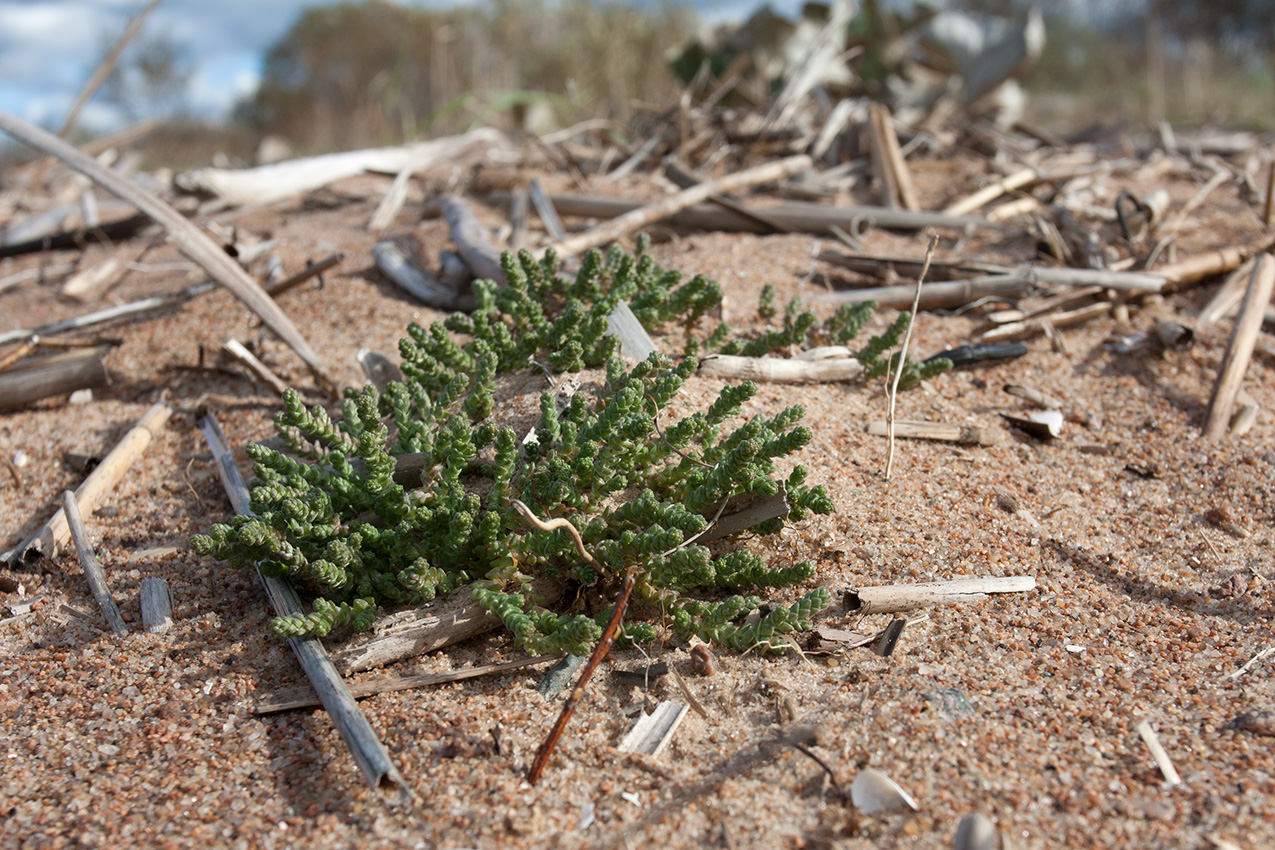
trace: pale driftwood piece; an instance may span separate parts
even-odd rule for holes
[[[642,714],[622,740],[618,747],[621,752],[637,753],[658,757],[665,749],[688,712],[689,708],[687,703],[675,700],[667,700],[659,703],[650,715]]]
[[[147,633],[158,634],[165,632],[172,626],[173,602],[172,592],[168,585],[162,578],[150,577],[140,580],[140,602],[143,628]]]
[[[1006,384],[1003,388],[1006,393],[1022,399],[1044,410],[1060,410],[1063,402],[1037,389],[1015,384]]]
[[[983,298],[1012,298],[1025,294],[1032,284],[1024,277],[1016,274],[979,277],[967,280],[930,283],[925,286],[917,310],[955,309]],[[813,303],[847,304],[873,301],[881,308],[904,309],[913,303],[916,288],[914,284],[866,288],[816,294],[808,300]]]
[[[359,681],[346,683],[351,695],[356,699],[379,694],[411,690],[507,672],[545,663],[551,663],[562,659],[562,655],[532,657],[510,662],[450,671],[444,673],[394,677],[370,681]],[[302,687],[283,690],[259,698],[254,705],[252,711],[256,716],[303,708],[320,706],[321,702],[313,688]]]
[[[1250,258],[1229,274],[1226,280],[1209,301],[1197,314],[1197,325],[1201,330],[1208,329],[1233,312],[1242,299],[1255,261]]]
[[[794,231],[833,236],[835,227],[859,234],[869,227],[911,231],[932,227],[959,230],[999,230],[1003,227],[976,216],[953,217],[934,212],[913,212],[874,206],[837,206],[808,202],[791,201],[754,209],[757,213]],[[753,219],[712,204],[701,204],[682,210],[668,217],[667,222],[672,225],[709,230],[766,233],[770,228]],[[642,208],[642,202],[632,200],[572,195],[552,195],[551,199],[560,215],[612,219]],[[508,193],[491,193],[492,202],[509,203]]]
[[[942,211],[947,215],[958,216],[970,214],[999,197],[1038,180],[1037,170],[1030,168],[1025,168],[1013,173],[982,188],[968,196],[951,204]]]
[[[658,349],[646,330],[632,311],[627,302],[621,300],[608,317],[608,326],[607,333],[614,336],[619,340],[623,356],[640,362],[645,360]]]
[[[500,627],[502,622],[472,599],[472,589],[465,587],[452,592],[442,599],[421,607],[393,614],[378,620],[370,636],[357,635],[333,656],[333,661],[343,673],[353,673],[374,668],[443,648]],[[530,592],[543,605],[551,604],[562,596],[563,588],[559,583],[538,579],[531,585]]]
[[[500,263],[500,252],[492,242],[489,230],[478,218],[467,201],[455,195],[444,195],[439,201],[440,208],[449,226],[450,234],[459,254],[477,278],[491,280],[503,285],[508,283]]]
[[[1182,784],[1181,778],[1167,753],[1160,742],[1158,736],[1147,719],[1137,723],[1136,730],[1146,745],[1164,778],[1164,786],[1170,788]]]
[[[103,569],[93,550],[73,492],[69,490],[63,492],[63,511],[90,589],[104,617],[116,637],[126,637],[128,631],[108,587]]]
[[[530,198],[545,229],[552,240],[560,241],[566,238],[567,233],[550,197],[544,188],[538,177],[533,177],[530,183]]]
[[[397,173],[389,188],[369,220],[367,230],[371,232],[378,232],[390,226],[401,210],[406,200],[408,186],[416,168],[414,164],[408,164]]]
[[[362,348],[357,352],[356,357],[368,381],[377,388],[379,392],[384,392],[390,382],[403,382],[404,378],[399,367],[383,355],[368,348]]]
[[[409,805],[413,796],[410,789],[367,720],[362,714],[320,640],[313,638],[289,638],[288,642],[337,730],[350,749],[355,761],[366,780],[382,801],[389,805]],[[200,419],[200,427],[214,457],[223,486],[237,514],[251,513],[249,492],[235,463],[234,454],[217,420],[210,412]],[[258,571],[274,610],[280,616],[297,616],[306,612],[290,583],[284,578],[263,575]]]
[[[1270,302],[1272,291],[1275,286],[1275,255],[1263,254],[1256,263],[1219,371],[1218,377],[1206,411],[1204,431],[1206,438],[1219,439],[1226,434],[1236,398],[1254,350],[1254,345],[1260,331],[1266,305]]]
[[[558,242],[552,246],[559,257],[570,257],[593,248],[610,244],[645,226],[665,219],[680,211],[703,202],[714,195],[726,194],[765,183],[781,180],[808,168],[813,164],[809,156],[797,155],[703,183],[651,204],[631,211],[588,231]]]
[[[770,382],[802,383],[835,382],[853,380],[862,374],[864,366],[855,358],[846,358],[819,360],[803,360],[766,357],[747,357],[731,355],[709,355],[700,361],[698,372],[702,376]]]
[[[1109,302],[1100,302],[1072,310],[1040,316],[1024,321],[1008,323],[991,329],[978,336],[981,341],[992,342],[1018,340],[1052,332],[1053,330],[1081,324],[1111,311],[1113,305]]]
[[[75,491],[76,501],[81,512],[91,514],[101,498],[115,486],[135,459],[142,453],[173,413],[173,407],[164,400],[151,406],[147,411]],[[54,558],[68,542],[70,533],[64,510],[60,509],[39,530],[15,549],[16,557],[29,564],[44,558]]]
[[[241,343],[235,339],[231,339],[222,344],[222,350],[225,354],[241,363],[258,379],[264,383],[277,396],[282,396],[289,387],[286,383]]]
[[[98,165],[95,160],[49,133],[0,111],[0,130],[26,144],[53,155],[110,192],[134,205],[164,228],[187,256],[199,265],[216,281],[226,287],[298,353],[320,379],[329,383],[318,357],[288,317],[262,289],[258,283],[205,234],[166,203],[129,180]]]
[[[889,109],[883,104],[873,102],[869,107],[869,117],[872,134],[871,156],[875,173],[881,187],[882,205],[892,208],[902,208],[915,211],[920,209],[907,165],[900,151],[898,139],[893,126]]]
[[[214,195],[228,202],[243,205],[262,205],[320,188],[344,178],[367,172],[397,174],[409,168],[418,173],[468,154],[500,145],[503,138],[497,130],[481,128],[462,135],[394,147],[360,150],[292,160],[248,169],[201,168],[178,175],[174,181],[182,190]]]
[[[455,308],[459,299],[456,290],[446,286],[419,265],[399,240],[389,239],[377,243],[371,250],[375,265],[387,278],[424,305],[441,310],[450,310]]]
[[[934,422],[898,420],[894,424],[894,433],[896,437],[907,439],[924,439],[965,444],[989,446],[999,442],[1000,436],[998,432],[982,426],[958,425]],[[876,436],[887,436],[888,432],[886,420],[871,420],[865,427],[866,433]]]
[[[788,515],[790,508],[787,501],[786,482],[779,480],[779,491],[772,496],[760,497],[750,494],[746,494],[730,499],[722,510],[722,514],[703,532],[695,540],[700,543],[707,543],[745,530],[770,519],[783,517]]]
[[[987,578],[964,579],[923,583],[855,588],[845,593],[845,605],[848,612],[862,615],[880,613],[892,613],[939,605],[965,603],[985,600],[988,594],[1031,591],[1036,588],[1036,580],[1031,575]]]
[[[86,356],[70,359],[52,360],[42,365],[24,369],[11,369],[0,373],[0,412],[20,409],[35,401],[74,392],[81,389],[92,389],[106,385],[109,379],[101,353],[93,349],[89,349]]]

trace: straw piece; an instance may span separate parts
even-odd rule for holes
[[[1136,730],[1146,745],[1164,778],[1164,786],[1171,788],[1183,783],[1181,778],[1155,732],[1152,728],[1148,720],[1144,720],[1136,725]]]

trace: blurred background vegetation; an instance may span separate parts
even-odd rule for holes
[[[132,46],[105,94],[121,104],[163,102],[168,113],[147,147],[165,151],[170,162],[206,160],[209,147],[248,161],[262,138],[280,136],[298,154],[385,144],[454,133],[479,123],[540,133],[590,118],[609,119],[621,134],[637,114],[675,105],[684,90],[669,61],[702,27],[694,6],[672,0],[639,8],[614,0],[493,0],[446,9],[415,8],[372,0],[315,7],[303,12],[265,57],[259,90],[238,104],[228,124],[209,128],[183,110],[181,88],[190,68],[161,32]],[[1027,121],[1063,135],[1096,125],[1152,126],[1165,119],[1177,126],[1211,124],[1267,130],[1275,126],[1275,5],[1271,0],[1074,0],[1038,5],[1046,16],[1047,38],[1043,54],[1023,81],[1029,95]],[[853,29],[874,42],[861,54],[876,61],[892,52],[880,41],[903,38],[934,11],[921,3],[862,0]],[[1023,0],[972,0],[947,7],[1022,19],[1032,4]],[[859,75],[869,82],[873,70],[865,65]]]

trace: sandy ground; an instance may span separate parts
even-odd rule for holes
[[[301,364],[228,295],[216,292],[170,314],[106,331],[124,342],[107,360],[113,382],[83,406],[55,400],[0,417],[0,448],[17,470],[0,478],[0,549],[17,544],[52,513],[61,492],[81,479],[62,463],[65,451],[101,451],[115,442],[165,388],[179,412],[89,522],[119,605],[135,631],[120,641],[104,631],[74,556],[1,576],[10,580],[0,606],[42,599],[29,613],[0,623],[0,847],[950,847],[960,818],[977,810],[995,821],[1006,847],[1209,847],[1216,838],[1250,849],[1275,845],[1275,765],[1270,738],[1233,723],[1242,713],[1275,709],[1271,657],[1236,671],[1271,645],[1275,381],[1270,360],[1255,359],[1245,385],[1264,413],[1246,437],[1205,442],[1199,427],[1230,327],[1224,322],[1188,352],[1115,354],[1101,345],[1119,327],[1111,317],[1063,333],[1063,351],[1039,338],[1019,360],[957,371],[899,399],[899,417],[987,425],[1002,437],[990,448],[900,442],[893,481],[884,481],[885,443],[861,427],[885,409],[879,385],[764,386],[750,412],[804,403],[815,440],[799,457],[839,506],[772,542],[777,558],[817,560],[819,583],[831,589],[971,576],[1034,575],[1039,589],[941,609],[908,628],[889,659],[865,649],[766,660],[721,653],[717,676],[694,677],[686,647],[676,643],[650,651],[682,673],[708,714],[690,714],[662,757],[625,756],[615,748],[644,697],[610,675],[646,665],[640,651],[617,652],[596,679],[541,784],[531,788],[523,775],[560,706],[536,693],[542,668],[364,699],[360,704],[417,798],[410,809],[386,809],[366,786],[324,711],[253,716],[255,698],[305,681],[286,644],[266,634],[266,599],[251,575],[190,554],[185,542],[230,513],[194,418],[200,404],[214,409],[235,444],[270,435],[275,400],[244,377],[196,367],[231,335],[250,343],[287,378],[307,384]],[[433,320],[372,269],[365,223],[389,179],[364,178],[266,209],[213,216],[275,240],[288,270],[341,249],[348,257],[338,271],[279,299],[342,382],[361,381],[354,354],[362,346],[393,354],[406,322]],[[732,319],[749,312],[767,281],[784,297],[821,290],[835,270],[811,263],[813,237],[682,234],[655,246],[661,263],[712,275],[726,287]],[[919,813],[859,816],[795,748],[757,744],[804,728],[844,790],[863,767],[880,768],[917,799]],[[1255,239],[1254,219],[1232,185],[1216,192],[1181,237],[1182,253]],[[1008,382],[1032,385],[1064,400],[1070,419],[1060,439],[1042,444],[1006,428],[999,414],[1023,409],[1001,386]],[[58,302],[56,280],[0,292],[3,327],[27,327],[101,307]],[[503,636],[490,636],[358,678],[444,671],[519,658]],[[979,160],[916,162],[923,204],[932,209],[973,189],[985,172]],[[1035,252],[1023,218],[1004,236],[972,243],[944,233],[938,256],[1024,262]],[[159,248],[108,299],[121,301],[190,284],[171,249]],[[137,585],[150,575],[166,578],[176,598],[176,624],[162,636],[141,633]],[[967,342],[977,317],[923,314],[913,344],[924,355]],[[1133,306],[1132,327],[1193,315],[1217,284]],[[420,217],[424,191],[418,187],[398,221],[434,255],[448,244],[444,223]],[[1183,780],[1168,789],[1134,725],[1149,719]],[[879,254],[922,254],[925,235],[869,232],[864,247]],[[819,625],[873,632],[891,616],[853,617],[834,605]],[[1132,190],[1166,186],[1180,205],[1203,181],[1163,175]],[[718,391],[718,381],[692,379],[686,400],[693,404]],[[28,257],[0,262],[0,278],[41,262]],[[678,697],[666,677],[647,699]],[[998,492],[1013,495],[1026,513],[1008,513]],[[612,191],[651,192],[644,178]],[[99,262],[107,250],[91,246],[84,262]]]

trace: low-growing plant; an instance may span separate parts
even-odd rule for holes
[[[676,633],[743,648],[809,627],[811,615],[829,603],[828,591],[817,587],[793,603],[750,617],[763,604],[755,592],[801,584],[815,576],[813,563],[772,564],[752,551],[697,542],[731,499],[747,495],[772,498],[785,488],[788,514],[753,525],[751,534],[766,535],[834,507],[823,486],[807,486],[807,470],[798,464],[781,482],[775,463],[802,449],[812,438],[799,405],[729,427],[758,389],[751,383],[725,387],[708,407],[677,418],[668,410],[698,361],[655,353],[630,369],[615,355],[616,339],[607,333],[607,319],[622,299],[651,331],[677,325],[693,349],[757,347],[734,339],[720,326],[702,340],[695,335],[704,317],[722,299],[719,285],[700,274],[689,279],[656,266],[640,240],[638,254],[589,252],[574,280],[558,279],[553,255],[538,261],[526,252],[502,258],[508,284],[475,283],[476,309],[424,328],[413,324],[400,344],[405,381],[346,391],[339,421],[290,392],[274,422],[287,451],[250,444],[256,478],[251,491],[251,511],[191,541],[196,551],[237,564],[258,563],[264,573],[289,576],[314,593],[311,614],[273,619],[276,634],[322,636],[337,628],[369,629],[380,604],[416,604],[466,586],[528,652],[583,651],[598,638],[607,616],[553,611],[538,602],[530,586],[539,578],[605,590],[638,564],[637,595],[659,610]],[[498,376],[530,367],[553,373],[606,367],[595,389],[563,398],[543,392],[535,435],[523,439],[493,416]],[[871,315],[871,306],[841,311],[818,330],[827,340],[849,340]],[[568,530],[529,528],[517,510],[520,501],[542,518],[567,518],[578,531],[593,561],[582,558]],[[780,345],[804,342],[816,325],[790,304]],[[646,622],[626,627],[631,639],[653,640],[657,630]],[[892,343],[875,339],[864,349],[879,359]]]

